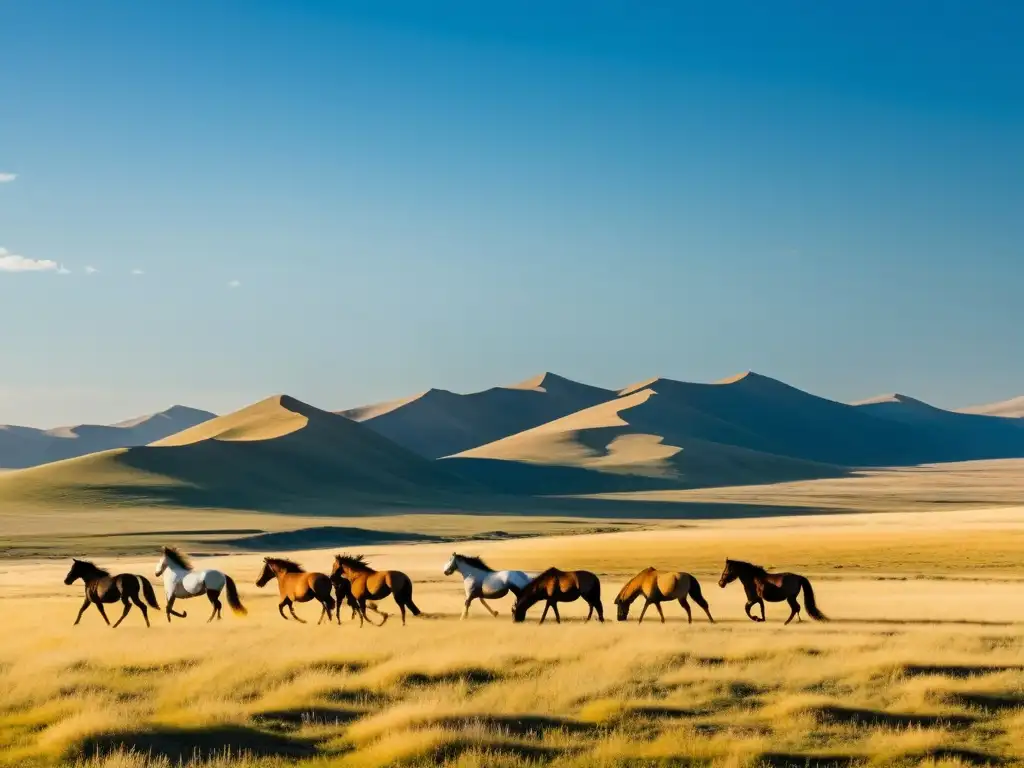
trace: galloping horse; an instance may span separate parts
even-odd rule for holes
[[[294,602],[306,602],[315,599],[321,603],[322,610],[318,624],[322,623],[325,617],[330,622],[335,604],[335,600],[332,596],[333,586],[331,580],[326,574],[318,572],[308,572],[295,562],[286,559],[265,557],[262,571],[256,582],[256,587],[264,587],[273,577],[277,579],[280,599],[279,612],[283,619],[288,619],[283,610],[287,606],[293,619],[302,623],[307,623],[296,615],[293,606]]]
[[[341,608],[344,601],[351,607],[351,618],[354,619],[359,613],[358,605],[352,595],[351,581],[336,570],[333,570],[330,576],[330,581],[334,587],[336,607],[335,614],[338,625],[341,625]],[[367,601],[366,608],[374,612],[381,617],[381,623],[375,626],[383,626],[389,617],[388,613],[380,611],[375,602]]]
[[[631,603],[642,594],[646,598],[637,623],[641,623],[649,606],[653,604],[664,624],[665,620],[660,603],[666,600],[677,600],[687,613],[688,623],[692,623],[692,613],[686,597],[691,597],[706,613],[710,622],[714,623],[707,602],[704,598],[698,581],[689,573],[660,571],[652,567],[648,567],[631,579],[620,591],[614,601],[617,606],[617,617],[619,621],[627,620]]]
[[[206,593],[212,606],[212,611],[207,623],[216,618],[221,619],[222,604],[219,597],[222,590],[226,591],[227,600],[234,613],[244,615],[248,613],[240,601],[235,583],[231,577],[218,570],[211,569],[195,571],[188,557],[174,547],[162,547],[163,555],[155,570],[156,577],[163,576],[167,603],[165,609],[169,623],[172,615],[181,618],[186,618],[187,611],[175,612],[172,607],[176,598],[187,599]]]
[[[783,624],[789,624],[795,616],[801,621],[800,613],[801,609],[796,597],[802,588],[807,612],[815,620],[828,621],[827,617],[818,609],[812,587],[808,579],[800,575],[788,572],[778,573],[770,573],[762,567],[743,561],[726,559],[724,569],[719,581],[719,586],[723,588],[732,581],[738,578],[743,586],[747,597],[745,609],[748,616],[753,622],[766,622],[764,601],[775,602],[788,601],[792,613]],[[751,613],[751,607],[760,604],[762,616],[758,618]]]
[[[71,568],[64,580],[65,585],[71,585],[79,578],[83,579],[85,598],[73,625],[78,625],[84,612],[91,603],[95,605],[109,627],[110,623],[102,603],[113,603],[120,600],[124,606],[122,616],[113,624],[113,628],[119,626],[129,612],[133,602],[141,610],[147,627],[150,626],[146,604],[140,599],[140,587],[146,602],[152,607],[159,610],[153,586],[144,576],[124,573],[113,576],[107,571],[98,567],[89,561],[74,559]]]
[[[405,573],[395,570],[376,571],[366,564],[362,556],[336,555],[331,575],[332,579],[339,575],[348,579],[351,583],[351,594],[358,607],[361,627],[366,616],[367,600],[380,600],[392,594],[400,609],[403,627],[406,620],[406,607],[416,616],[422,613],[412,600],[413,583]]]
[[[534,604],[542,600],[547,601],[539,623],[543,623],[549,609],[553,610],[556,622],[561,623],[556,602],[570,602],[580,598],[586,601],[590,607],[586,620],[589,621],[596,609],[599,621],[603,622],[603,608],[600,597],[600,582],[597,576],[591,572],[582,570],[563,571],[553,567],[543,572],[528,584],[517,599],[513,609],[513,620],[517,623],[524,621],[526,612]]]
[[[463,578],[466,598],[461,618],[466,619],[471,601],[477,599],[495,618],[500,614],[485,603],[484,598],[497,599],[505,596],[511,591],[517,600],[522,591],[529,583],[532,576],[522,571],[512,571],[508,570],[496,571],[490,567],[480,558],[454,553],[443,570],[444,575],[450,575],[457,570]]]

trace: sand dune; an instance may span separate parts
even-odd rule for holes
[[[473,448],[522,431],[615,397],[615,392],[573,381],[551,373],[545,373],[519,383],[464,395],[435,388],[414,397],[341,411],[342,415],[365,424],[378,433],[428,458],[437,458]]]
[[[504,492],[568,494],[776,482],[801,478],[838,476],[844,472],[838,467],[775,455],[742,446],[741,443],[761,444],[759,436],[693,408],[673,397],[647,388],[446,459],[461,472]]]
[[[145,445],[216,417],[213,413],[176,404],[167,410],[110,425],[79,425],[45,430],[13,426],[0,426],[0,468],[11,469],[30,467],[116,448]]]
[[[37,500],[74,498],[105,503],[155,503],[249,509],[283,508],[306,501],[357,498],[395,499],[466,488],[466,482],[433,463],[393,443],[349,419],[314,408],[288,396],[274,396],[239,411],[203,423],[148,446],[117,449],[5,474],[0,480],[0,499],[28,498]]]
[[[1008,400],[987,404],[968,407],[959,410],[959,412],[969,414],[978,414],[1008,418],[1024,418],[1024,396],[1020,396]]]

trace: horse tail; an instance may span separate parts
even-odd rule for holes
[[[145,576],[136,574],[136,576],[140,581],[144,597],[148,605],[156,609],[160,607],[157,600],[153,586]]]
[[[828,621],[829,619],[818,609],[812,587],[809,580],[806,577],[800,576],[799,581],[803,590],[805,606],[808,613],[813,619],[820,621]]]
[[[225,589],[228,603],[234,613],[240,615],[247,615],[247,610],[240,601],[236,585],[232,578],[225,574],[226,590]]]
[[[415,617],[421,614],[421,610],[416,606],[412,599],[413,585],[412,580],[406,576],[404,584],[402,588],[399,602],[404,604],[412,613]]]

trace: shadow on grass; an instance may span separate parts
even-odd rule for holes
[[[430,721],[431,725],[437,725],[447,728],[459,730],[480,727],[516,737],[534,737],[538,738],[551,731],[560,731],[572,734],[589,734],[599,729],[596,725],[566,718],[538,715],[477,715],[461,717],[452,716]]]
[[[962,764],[977,766],[1000,765],[1006,762],[1003,758],[973,750],[954,748],[941,748],[921,753],[915,754],[911,757],[919,758],[923,761],[930,759],[936,761],[957,761]]]
[[[992,713],[1024,708],[1024,696],[1008,694],[992,694],[966,692],[949,694],[946,699],[949,703],[977,709]]]
[[[490,669],[473,667],[436,673],[423,673],[419,672],[403,674],[400,679],[402,686],[417,687],[444,684],[464,683],[468,685],[485,685],[499,680],[501,676]]]
[[[861,758],[849,755],[810,755],[791,753],[763,753],[758,759],[757,765],[766,768],[846,768],[861,762]]]
[[[284,709],[264,711],[253,716],[253,721],[258,725],[276,730],[296,730],[304,726],[345,725],[363,716],[365,713],[359,710],[346,709],[337,707],[307,706]]]
[[[887,712],[886,711],[836,706],[824,706],[811,709],[821,722],[856,726],[875,727],[879,726],[893,728],[950,726],[955,727],[966,727],[977,719],[973,717],[964,715],[937,715]]]
[[[216,725],[206,728],[154,728],[93,736],[79,743],[79,750],[86,758],[101,757],[121,752],[136,752],[167,760],[173,764],[186,764],[227,754],[235,755],[244,754],[262,757],[307,757],[316,754],[316,746],[308,741],[241,726]]]
[[[547,762],[576,750],[514,742],[492,742],[469,740],[453,740],[437,747],[424,757],[429,757],[435,765],[450,764],[460,761],[464,755],[488,755],[512,757],[524,761]]]
[[[942,676],[963,679],[1011,671],[1016,672],[1024,670],[1024,666],[1018,665],[1001,665],[997,666],[975,665],[904,665],[901,670],[903,675],[907,677],[934,676]]]

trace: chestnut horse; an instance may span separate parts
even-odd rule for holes
[[[601,590],[599,578],[593,573],[585,570],[563,571],[552,566],[527,584],[513,606],[513,621],[517,623],[524,621],[527,610],[533,605],[542,600],[547,601],[539,623],[543,623],[549,609],[553,610],[556,622],[561,623],[557,606],[557,602],[571,602],[581,598],[589,604],[590,610],[585,621],[589,621],[596,609],[600,622],[604,621],[600,594]]]
[[[123,605],[123,615],[113,624],[113,628],[119,626],[129,612],[133,603],[141,610],[147,627],[150,626],[146,604],[140,599],[140,592],[151,607],[159,610],[153,586],[144,576],[124,573],[113,576],[110,572],[95,566],[92,562],[74,559],[72,566],[64,580],[65,585],[71,585],[80,577],[84,583],[85,598],[73,625],[78,625],[84,612],[91,604],[95,604],[104,621],[111,626],[102,604],[120,601]]]
[[[828,621],[827,617],[818,609],[811,584],[806,577],[788,572],[770,573],[762,567],[743,561],[726,559],[724,569],[719,581],[719,587],[724,588],[732,581],[738,578],[743,586],[747,599],[745,609],[748,616],[753,622],[766,622],[764,601],[775,602],[787,601],[791,609],[791,614],[784,624],[789,624],[795,616],[801,622],[800,605],[796,598],[802,588],[807,612],[814,619],[820,621]],[[759,604],[761,608],[761,618],[754,616],[751,612],[751,607]]]
[[[627,620],[631,603],[642,595],[646,598],[637,623],[641,623],[649,606],[653,604],[664,624],[665,620],[660,603],[667,600],[677,600],[686,612],[688,623],[692,623],[692,613],[686,597],[691,597],[706,613],[710,622],[714,623],[707,602],[704,598],[698,581],[690,574],[682,572],[659,571],[652,567],[648,567],[631,579],[620,591],[614,601],[617,606],[617,617],[619,621]]]
[[[413,584],[411,580],[405,573],[395,570],[376,571],[367,564],[362,556],[336,555],[331,575],[332,580],[340,576],[349,580],[352,597],[358,608],[361,628],[364,620],[368,620],[366,610],[369,600],[379,600],[391,595],[399,606],[403,627],[406,622],[406,607],[416,616],[422,613],[412,600]]]
[[[351,581],[341,574],[340,571],[332,570],[330,578],[335,590],[336,614],[337,624],[341,625],[341,609],[343,602],[347,603],[351,609],[351,619],[355,618],[359,612],[358,605],[352,595]],[[380,611],[376,604],[371,601],[366,603],[366,608],[376,613],[381,619],[379,626],[383,626],[389,617],[388,613]]]
[[[282,617],[287,620],[284,609],[287,605],[293,619],[302,623],[307,623],[294,613],[293,602],[306,602],[315,599],[321,603],[322,610],[318,624],[322,623],[325,616],[330,623],[335,603],[332,593],[333,586],[329,577],[325,574],[317,572],[306,572],[296,563],[287,559],[266,557],[264,561],[264,567],[256,583],[256,587],[262,587],[273,578],[277,578],[280,598],[279,611]]]

